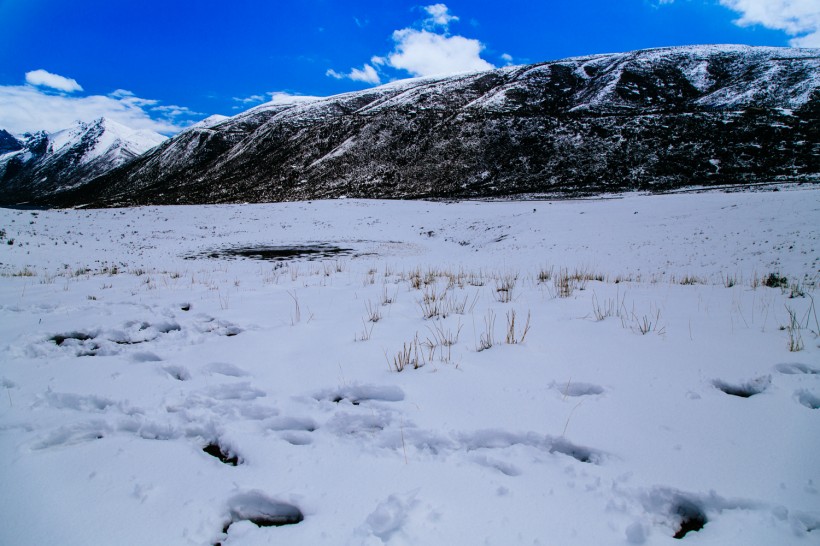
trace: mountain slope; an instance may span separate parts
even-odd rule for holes
[[[820,50],[734,46],[698,46],[588,56],[451,77],[406,80],[363,91],[293,103],[264,105],[234,117],[187,130],[132,162],[99,178],[82,191],[70,193],[59,204],[140,204],[269,201],[338,197],[460,197],[555,191],[572,194],[633,189],[665,189],[694,184],[744,183],[777,180],[818,180],[820,172]]]
[[[0,134],[3,142],[8,142],[8,152],[0,156],[0,186],[2,190],[1,204],[9,204],[53,198],[60,193],[79,186],[137,157],[147,150],[163,142],[167,138],[151,131],[137,131],[105,118],[100,118],[90,123],[78,122],[70,128],[53,133],[40,132],[24,136],[23,140],[19,141],[4,131],[13,141]]]

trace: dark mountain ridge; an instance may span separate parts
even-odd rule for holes
[[[621,54],[596,55],[449,77],[400,81],[364,91],[287,104],[266,104],[230,118],[197,125],[80,188],[41,199],[44,204],[108,206],[147,204],[258,202],[341,197],[394,198],[455,198],[555,192],[571,195],[630,190],[667,190],[690,185],[740,184],[777,181],[819,181],[820,171],[820,50],[737,46],[702,46],[654,49]]]

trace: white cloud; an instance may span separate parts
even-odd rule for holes
[[[362,69],[352,68],[349,73],[340,73],[330,68],[326,73],[326,75],[337,79],[350,79],[356,81],[360,81],[372,84],[379,84],[381,80],[374,67],[366,63]]]
[[[422,28],[406,28],[394,31],[392,36],[394,43],[394,49],[385,56],[376,55],[360,69],[352,68],[350,72],[339,72],[333,69],[327,70],[325,75],[338,79],[348,79],[373,84],[380,84],[382,77],[389,78],[391,70],[404,71],[415,77],[440,76],[491,69],[495,66],[481,58],[480,54],[484,47],[480,41],[449,33],[449,24],[460,19],[451,13],[445,4],[438,3],[423,7],[429,17],[417,24]],[[512,58],[507,55],[501,58],[509,63]]]
[[[423,22],[428,29],[435,26],[442,26],[446,28],[453,21],[459,21],[458,17],[450,14],[449,9],[445,4],[440,3],[432,5],[426,6],[423,9],[431,16]]]
[[[798,47],[820,47],[820,2],[816,0],[720,0],[720,4],[742,15],[735,23],[741,26],[747,26],[759,24],[772,29],[781,30],[792,36],[791,45]]]
[[[513,58],[510,54],[506,53],[501,54],[501,59],[508,65],[512,65],[513,63]]]
[[[65,92],[71,92],[82,91],[83,89],[76,80],[51,73],[43,69],[39,69],[25,73],[26,82],[31,85],[49,88]]]
[[[200,115],[185,107],[174,105],[159,105],[159,101],[137,97],[130,91],[119,89],[108,95],[69,96],[64,94],[50,94],[30,85],[21,86],[0,86],[0,127],[14,133],[32,132],[42,130],[53,132],[69,127],[77,120],[88,122],[100,117],[105,117],[137,130],[147,129],[166,134],[172,134],[181,130],[187,123],[179,118]]]
[[[427,31],[407,28],[393,32],[393,38],[396,44],[394,51],[388,57],[389,64],[394,68],[407,71],[414,76],[438,76],[473,71],[493,69],[495,67],[480,57],[483,46],[478,40],[470,39],[460,36],[448,36]]]

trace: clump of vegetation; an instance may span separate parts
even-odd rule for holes
[[[763,279],[763,285],[767,287],[774,288],[788,288],[789,282],[787,277],[783,276],[782,277],[777,273],[773,272]]]
[[[516,334],[516,328],[515,323],[516,315],[515,310],[512,310],[507,313],[507,332],[505,340],[506,344],[514,344],[523,343],[530,328],[531,313],[528,311],[527,318],[520,339]]]
[[[489,349],[495,344],[494,338],[495,322],[495,316],[492,310],[490,309],[484,319],[485,327],[484,332],[481,333],[477,348],[477,352]]]
[[[796,311],[788,306],[786,308],[789,318],[789,323],[784,328],[788,331],[789,341],[788,346],[790,352],[798,352],[804,349],[804,345],[801,334],[802,326],[797,317]]]
[[[409,344],[405,342],[402,349],[393,357],[392,364],[388,358],[388,363],[393,371],[398,372],[402,372],[405,368],[410,367],[417,369],[424,365],[423,356],[420,355],[418,335]]]

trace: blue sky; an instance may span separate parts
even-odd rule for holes
[[[104,114],[130,126],[171,133],[210,114],[232,115],[283,94],[325,96],[365,88],[396,79],[552,60],[570,56],[665,46],[712,43],[820,47],[820,0],[615,0],[470,2],[455,0],[439,3],[364,0],[354,1],[310,0],[287,2],[253,0],[212,1],[34,0],[0,0],[0,127],[15,131],[56,130],[78,119],[89,120]]]

